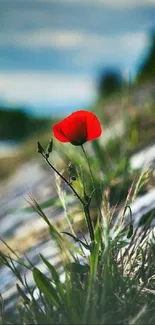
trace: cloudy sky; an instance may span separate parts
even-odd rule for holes
[[[134,74],[148,46],[148,31],[155,27],[155,0],[0,0],[0,102],[15,105],[29,106],[35,114],[48,115],[55,110],[58,113],[67,112],[90,105],[94,101],[96,94],[96,80],[101,69],[110,66],[116,66],[124,73]]]

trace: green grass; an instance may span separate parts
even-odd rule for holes
[[[154,183],[154,177],[150,170],[144,172],[131,170],[130,163],[131,155],[154,139],[154,103],[139,110],[133,107],[129,110],[121,107],[121,113],[124,123],[124,132],[121,137],[113,136],[105,143],[99,139],[85,145],[94,177],[95,191],[93,189],[87,162],[80,148],[76,148],[70,144],[64,145],[54,142],[54,148],[49,161],[55,166],[59,165],[59,169],[67,180],[75,176],[72,186],[83,200],[90,199],[89,212],[78,200],[74,203],[83,218],[82,223],[75,224],[74,215],[70,213],[67,203],[68,195],[71,195],[71,188],[64,192],[60,179],[56,177],[58,195],[56,199],[45,201],[40,204],[31,196],[30,201],[30,206],[29,210],[34,209],[44,221],[48,227],[50,236],[55,242],[58,248],[60,256],[60,261],[64,274],[64,283],[60,279],[60,275],[55,267],[40,254],[40,258],[48,270],[46,275],[26,261],[21,260],[13,251],[9,252],[7,256],[1,251],[0,256],[0,263],[6,265],[16,275],[18,283],[17,288],[19,299],[15,316],[5,313],[1,307],[1,324],[120,324],[155,324],[154,306],[155,302],[155,243],[149,227],[154,214],[149,213],[143,221],[141,228],[134,228],[130,206],[136,199],[137,195],[144,193]],[[67,223],[61,223],[61,229],[49,221],[43,209],[55,206],[64,208],[64,218]],[[105,123],[113,125],[115,119],[113,112],[105,112],[101,110],[103,103],[99,104],[97,110],[103,124],[103,139]],[[27,142],[20,161],[24,161],[32,155],[36,157],[36,138]],[[14,260],[25,268],[30,268],[33,275],[34,283],[33,289],[29,287],[25,278],[19,272]],[[93,222],[94,240],[88,239],[88,242],[78,237],[81,230],[89,235],[88,211]],[[113,226],[113,219],[118,212],[122,211],[119,218]],[[44,146],[50,137],[49,133],[41,142]],[[38,300],[34,292],[34,288],[38,288]],[[68,163],[72,161],[72,169],[68,170]],[[128,218],[125,217],[128,212]]]
[[[155,250],[154,239],[146,241],[149,223],[145,224],[141,229],[139,235],[136,237],[137,229],[131,232],[130,226],[118,221],[113,230],[110,226],[111,215],[109,210],[109,221],[107,218],[108,207],[106,201],[102,208],[103,217],[102,222],[102,226],[97,223],[95,229],[95,241],[89,244],[87,248],[88,254],[84,253],[82,247],[76,247],[62,235],[50,224],[45,215],[37,203],[33,200],[32,204],[36,210],[48,225],[52,238],[54,238],[62,257],[61,261],[65,275],[65,280],[62,284],[58,273],[54,266],[50,263],[41,254],[40,257],[47,268],[48,274],[44,275],[40,270],[30,265],[25,267],[31,268],[33,275],[35,285],[39,290],[38,299],[35,298],[33,290],[28,287],[26,280],[21,276],[12,259],[5,256],[2,252],[0,256],[4,264],[12,270],[16,276],[18,280],[17,290],[20,298],[20,303],[17,307],[18,313],[13,321],[13,315],[3,315],[3,324],[13,323],[20,324],[119,324],[154,324],[155,318],[154,304],[155,302],[154,279],[154,264]],[[83,258],[83,262],[78,261],[81,255]]]
[[[125,221],[125,213],[131,204],[146,185],[149,176],[149,172],[137,174],[137,182],[132,187],[126,184],[126,198],[124,189],[120,200],[124,202],[124,212],[113,226],[113,213],[110,184],[125,174],[129,175],[128,166],[123,160],[119,161],[121,154],[112,142],[109,147],[111,158],[111,165],[107,166],[105,162],[101,177],[94,176],[95,184],[98,188],[99,201],[95,204],[95,197],[92,204],[96,209],[96,222],[94,226],[94,239],[87,242],[78,238],[74,229],[74,218],[69,216],[65,197],[58,178],[56,178],[59,198],[64,210],[70,231],[63,234],[49,221],[42,209],[53,202],[47,202],[41,207],[32,196],[30,200],[30,205],[40,216],[48,226],[50,235],[57,245],[60,255],[65,281],[61,282],[59,273],[54,266],[41,254],[40,258],[47,269],[47,275],[43,274],[39,269],[26,262],[21,261],[12,249],[8,247],[11,251],[11,256],[0,252],[0,261],[14,273],[18,281],[17,290],[20,302],[17,306],[16,316],[1,312],[1,324],[8,324],[61,324],[154,324],[155,320],[154,304],[155,300],[154,280],[155,260],[155,249],[154,238],[147,240],[150,233],[149,226],[153,217],[148,216],[141,229],[132,227],[132,210],[129,221]],[[89,199],[91,195],[91,187],[88,176],[88,167],[81,155],[83,172],[81,176],[79,167],[75,166],[74,172],[79,180],[78,184],[73,188],[82,195],[81,187],[85,186]],[[93,149],[96,157],[89,159],[94,171],[102,163],[100,143],[93,141]],[[25,277],[23,277],[15,264],[14,260],[25,268],[31,269],[34,281],[33,289],[29,287]],[[38,300],[34,292],[34,288],[38,288]],[[86,210],[86,225],[88,216]],[[121,178],[120,185],[124,184]],[[106,171],[106,179],[104,172],[104,167]],[[92,208],[90,203],[90,213]],[[85,204],[83,208],[85,213]]]

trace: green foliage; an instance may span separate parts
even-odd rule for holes
[[[9,109],[0,108],[0,140],[10,140],[19,141],[24,139],[37,132],[39,132],[44,129],[47,125],[49,120],[41,118],[43,119],[41,119],[32,117],[22,110],[17,109],[13,109],[9,110]]]
[[[149,49],[147,55],[144,60],[139,69],[139,72],[137,77],[137,81],[143,82],[145,81],[149,81],[153,79],[154,81],[155,77],[155,63],[154,65],[155,59],[155,32],[153,32],[150,36],[150,44]]]
[[[34,267],[33,272],[34,281],[39,290],[38,299],[35,298],[33,290],[26,286],[25,280],[22,280],[22,287],[17,285],[18,294],[21,298],[21,302],[18,308],[19,312],[18,319],[16,315],[16,323],[27,324],[114,324],[125,324],[142,324],[148,320],[148,324],[154,324],[155,316],[153,305],[155,303],[153,278],[155,265],[154,260],[155,248],[153,239],[150,239],[144,246],[143,239],[145,228],[144,226],[136,238],[137,228],[134,232],[129,241],[122,241],[123,235],[121,227],[117,235],[117,241],[115,235],[115,231],[111,231],[106,220],[104,218],[102,232],[99,223],[96,225],[95,234],[95,241],[92,246],[91,254],[85,257],[83,264],[76,262],[67,263],[65,269],[65,280],[62,284],[58,273],[53,265],[41,255],[41,259],[48,269],[48,275],[43,274],[40,270]],[[12,323],[8,315],[5,315],[4,324],[8,322]],[[8,263],[7,257],[5,262]],[[118,245],[122,242],[122,246]]]
[[[74,216],[69,211],[67,204],[70,193],[62,185],[60,178],[56,177],[58,197],[39,204],[32,196],[30,200],[30,212],[34,209],[48,226],[49,232],[57,247],[63,274],[63,281],[56,267],[40,254],[41,260],[46,268],[46,273],[34,266],[27,264],[16,256],[0,254],[0,263],[10,268],[18,279],[17,290],[20,300],[17,309],[18,313],[14,317],[7,314],[2,315],[2,324],[64,324],[142,324],[147,323],[152,325],[155,321],[154,305],[155,301],[155,284],[154,280],[155,264],[155,246],[154,235],[149,228],[153,218],[154,214],[150,213],[141,225],[134,226],[130,204],[135,201],[138,194],[144,191],[150,175],[148,171],[136,171],[136,175],[131,169],[129,162],[130,152],[137,144],[137,118],[127,119],[123,144],[119,137],[111,137],[104,147],[99,140],[91,141],[90,151],[91,155],[88,159],[81,154],[77,157],[71,146],[60,149],[60,155],[65,158],[68,167],[64,167],[61,175],[66,178],[69,183],[75,190],[74,195],[78,194],[84,204],[84,210],[80,201],[78,207],[84,216],[85,207],[90,214],[95,211],[95,221],[93,227],[94,240],[79,238],[79,231],[75,230]],[[49,221],[43,208],[51,207],[63,207],[68,226],[67,230],[60,233],[53,222]],[[28,268],[32,272],[34,281],[33,288],[30,288],[17,266],[18,264],[24,268]],[[123,206],[122,212],[115,223],[113,219],[114,209],[115,204]],[[88,162],[92,169],[91,176],[88,166]],[[69,162],[73,163],[72,168],[68,166]],[[14,252],[8,247],[12,255]],[[129,212],[129,218],[125,217]],[[52,155],[51,160],[55,161]]]
[[[15,265],[12,258],[1,253],[0,258],[7,267],[9,267],[16,276],[20,284],[17,284],[17,290],[21,300],[16,317],[16,323],[27,324],[114,324],[143,324],[144,321],[153,324],[155,320],[155,314],[153,310],[153,306],[155,302],[154,287],[154,275],[155,265],[154,261],[155,251],[155,247],[154,236],[145,242],[145,237],[149,235],[148,229],[153,217],[151,215],[144,224],[141,229],[133,228],[132,221],[132,212],[130,206],[126,206],[123,215],[111,229],[109,220],[104,212],[108,202],[105,202],[105,207],[102,211],[102,220],[97,222],[94,233],[94,242],[90,243],[87,256],[78,250],[65,238],[59,234],[55,227],[50,223],[38,203],[33,199],[31,203],[35,209],[48,225],[51,234],[60,250],[61,254],[66,250],[65,259],[61,259],[64,270],[65,280],[61,282],[59,273],[53,265],[42,255],[39,255],[47,269],[46,275],[37,268],[31,266],[35,285],[38,289],[38,299],[34,294],[34,290],[29,288],[25,280]],[[131,200],[135,199],[140,189],[144,184],[146,180],[146,173],[142,173],[136,184]],[[130,212],[130,224],[126,226],[123,219],[128,208]],[[3,317],[3,324],[14,322],[13,318],[6,314]],[[83,255],[83,262],[79,262],[79,254]]]
[[[101,73],[98,87],[98,91],[100,96],[109,96],[121,90],[122,84],[122,78],[120,72],[114,69],[109,69],[107,72],[107,70],[102,73]]]
[[[50,300],[54,307],[59,308],[60,304],[58,294],[57,296],[57,292],[51,283],[43,273],[41,272],[36,268],[33,269],[33,274],[34,280],[36,284],[39,289],[45,296],[46,297]]]

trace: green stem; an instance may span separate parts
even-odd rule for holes
[[[59,172],[49,161],[47,157],[46,159],[46,156],[42,155],[46,161],[49,166],[58,174],[61,178],[70,188],[74,193],[75,195],[79,200],[82,204],[82,205],[86,204],[84,202],[74,188],[68,180],[61,174]]]
[[[83,206],[83,208],[85,215],[89,232],[91,241],[94,241],[94,232],[90,215],[89,206],[89,204],[87,203],[82,199],[74,188],[68,180],[61,174],[60,173],[53,165],[49,162],[48,157],[46,157],[42,152],[41,154],[45,160],[48,165],[54,170],[69,187],[73,192],[75,195],[79,200]]]
[[[81,145],[83,152],[87,162],[90,174],[92,184],[93,188],[94,191],[95,189],[95,185],[93,175],[90,164],[88,157],[84,148],[83,145]]]
[[[86,217],[88,227],[90,235],[91,242],[92,241],[94,241],[94,231],[92,223],[91,217],[90,217],[89,204],[85,204],[84,208],[84,212]]]
[[[87,162],[90,174],[92,184],[93,188],[93,192],[95,192],[96,202],[99,210],[100,216],[100,222],[102,219],[102,213],[100,207],[99,200],[98,202],[98,197],[96,191],[94,179],[92,171],[88,157],[86,152],[83,146],[84,145],[81,145],[83,152]]]

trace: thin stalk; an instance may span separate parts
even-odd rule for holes
[[[95,189],[95,184],[94,180],[93,175],[90,164],[87,154],[83,146],[84,145],[81,145],[83,152],[87,162],[90,174],[92,184],[93,188],[94,191]]]
[[[78,198],[81,203],[82,204],[86,219],[89,232],[91,241],[94,241],[94,232],[90,215],[89,207],[89,203],[85,202],[79,195],[72,185],[58,170],[49,162],[48,157],[46,157],[41,151],[41,154],[45,160],[48,165],[55,171],[68,186],[73,192],[77,198]]]
[[[47,163],[61,178],[70,188],[74,193],[75,195],[79,200],[82,204],[83,206],[85,203],[74,188],[68,180],[54,167],[49,161],[47,157],[42,154],[43,157]]]
[[[84,207],[84,211],[86,218],[87,222],[90,235],[91,242],[92,241],[94,241],[94,231],[91,218],[90,215],[89,209],[89,205],[87,204],[86,203]]]
[[[92,184],[93,188],[93,192],[95,192],[96,201],[100,215],[100,223],[102,219],[102,213],[100,207],[99,200],[98,202],[98,197],[96,191],[94,179],[92,171],[88,157],[86,152],[83,146],[84,145],[81,145],[83,153],[84,153],[85,158],[88,165],[89,170]]]

